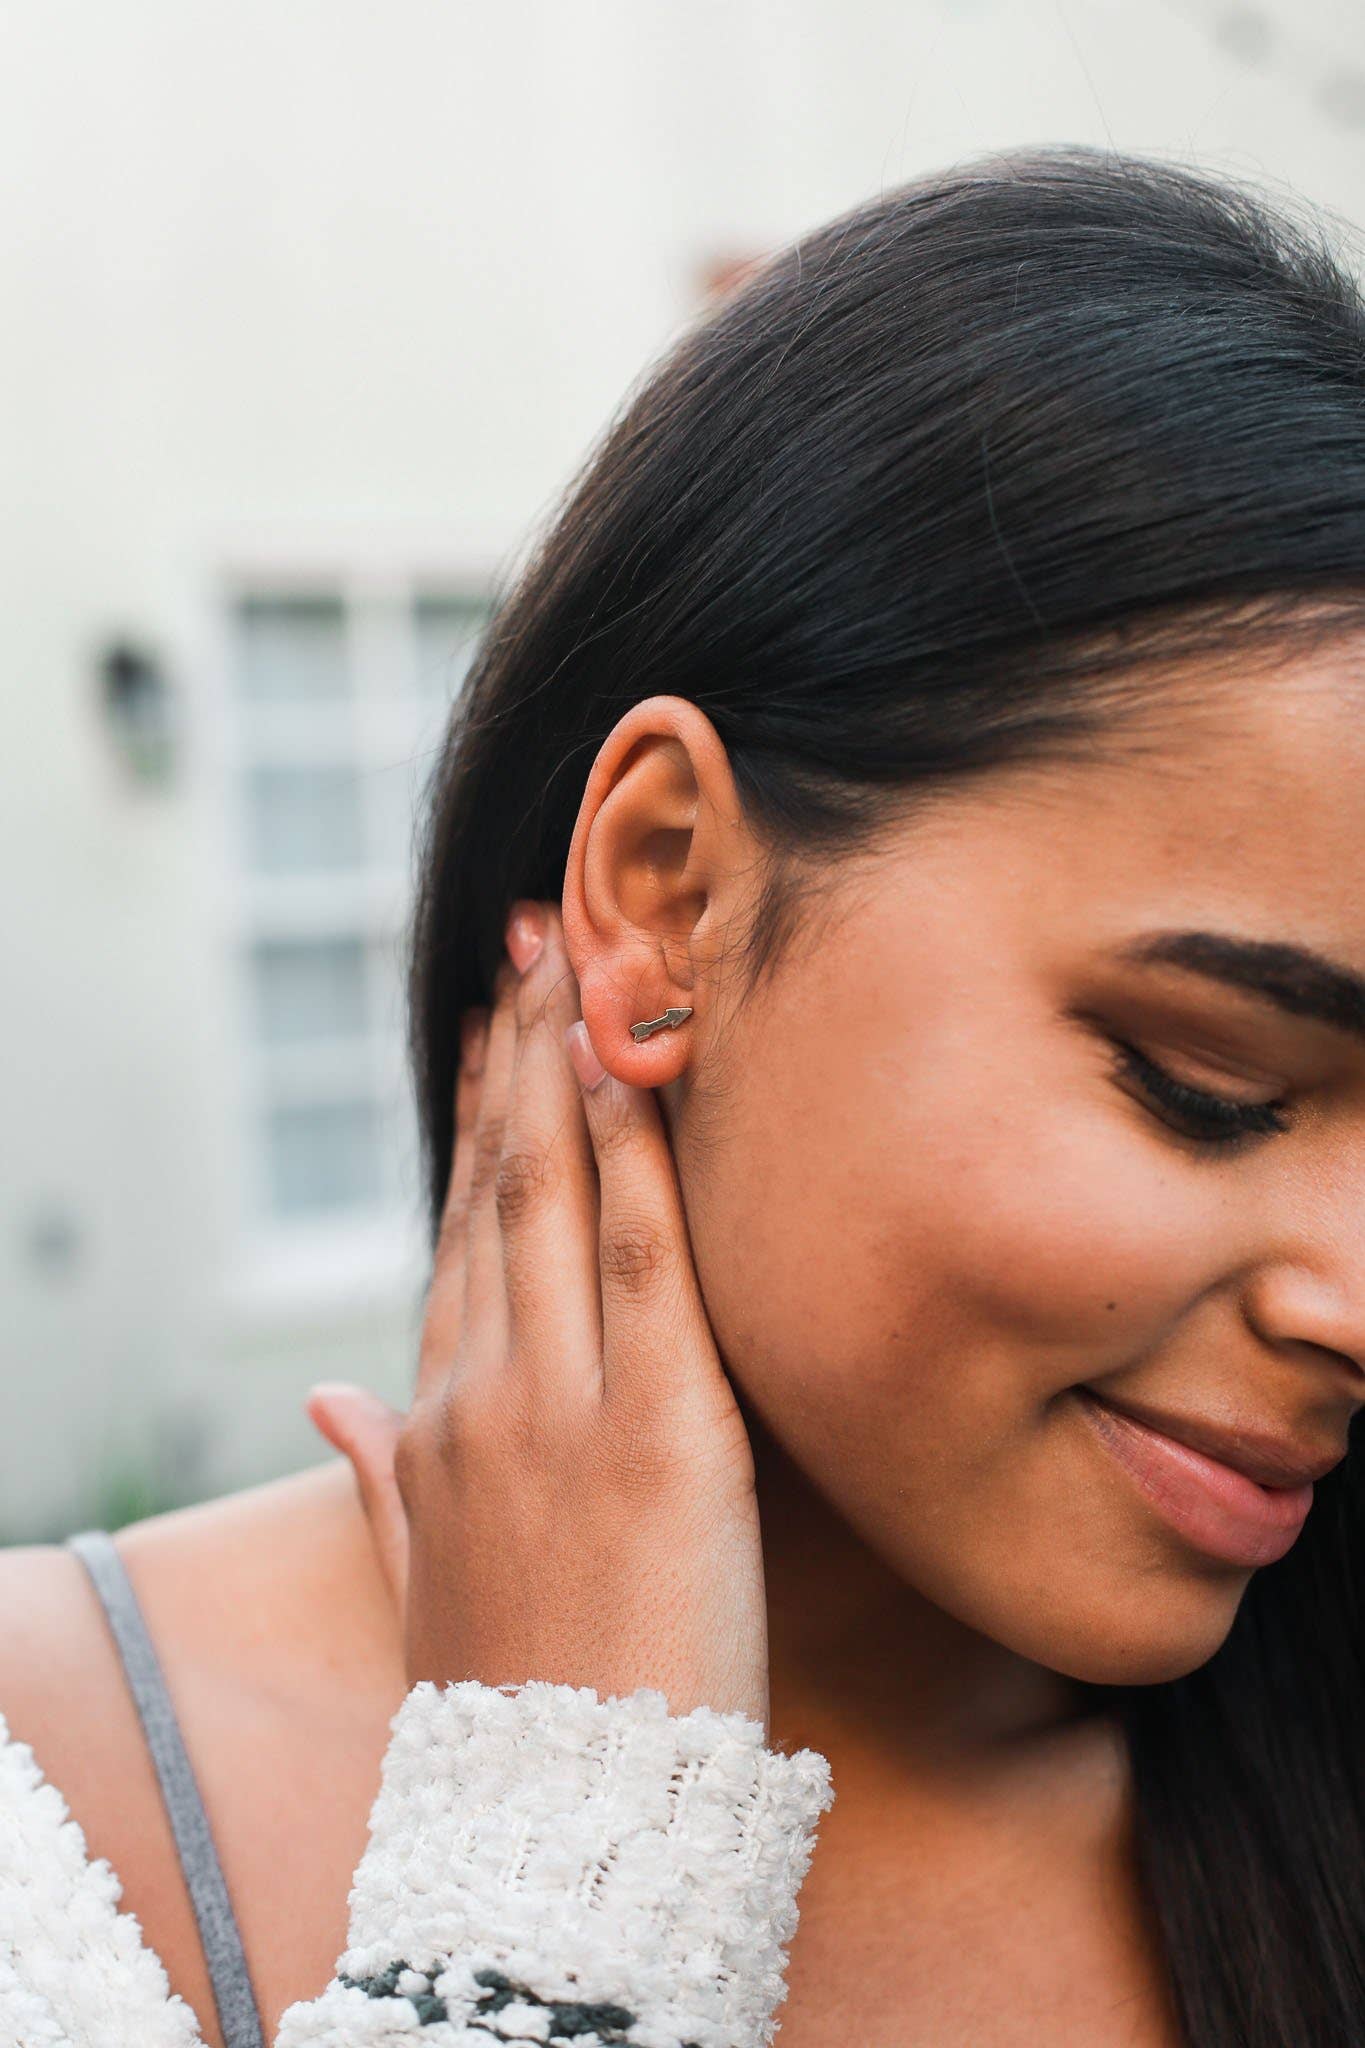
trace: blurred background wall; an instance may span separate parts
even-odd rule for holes
[[[329,1455],[299,1408],[314,1378],[356,1377],[403,1402],[412,1375],[424,1274],[399,975],[414,806],[489,596],[634,377],[732,269],[886,186],[972,153],[1033,141],[1079,141],[1187,158],[1365,219],[1365,34],[1357,2],[853,0],[508,0],[502,7],[357,1],[11,0],[0,61],[0,446],[6,483],[0,510],[0,879],[5,997],[0,1084],[0,1541],[121,1520],[279,1474]]]

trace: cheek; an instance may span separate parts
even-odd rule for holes
[[[874,1412],[913,1399],[923,1427],[965,1402],[979,1430],[978,1402],[1002,1423],[1021,1420],[1055,1392],[1154,1349],[1220,1270],[1217,1178],[1166,1152],[1158,1127],[1100,1071],[1103,1056],[1079,1051],[1061,1031],[1039,1032],[1003,1072],[999,1046],[1019,1046],[1020,1030],[977,1010],[974,1028],[918,1029],[913,1049],[889,1055],[883,1041],[829,1068],[793,1038],[770,1037],[765,1088],[740,1105],[707,1177],[692,1229],[714,1327],[733,1366],[777,1421],[787,1401]]]
[[[847,1522],[912,1585],[971,1625],[1043,1663],[1099,1678],[1132,1676],[1144,1656],[1165,1676],[1209,1654],[1227,1620],[1191,1591],[1189,1614],[1168,1605],[1160,1642],[1150,1642],[1151,1614],[1130,1604],[1165,1555],[1092,1449],[1065,1390],[1154,1353],[1220,1272],[1217,1180],[1163,1154],[1159,1131],[1143,1129],[1141,1108],[1063,1048],[1052,1071],[1035,1055],[1028,1089],[989,1088],[986,1050],[959,1031],[927,1049],[918,1072],[896,1074],[872,1059],[806,1075],[800,1056],[784,1059],[781,1082],[733,1125],[735,1142],[707,1162],[705,1196],[688,1204],[699,1268],[722,1356],[764,1423]]]

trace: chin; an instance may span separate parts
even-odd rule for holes
[[[1206,1584],[1192,1595],[1190,1589],[1147,1583],[1131,1603],[1079,1622],[1073,1631],[1053,1629],[1050,1642],[1032,1647],[1025,1653],[1062,1675],[1096,1685],[1126,1686],[1168,1683],[1198,1669],[1215,1655],[1229,1634],[1246,1579],[1234,1589]]]

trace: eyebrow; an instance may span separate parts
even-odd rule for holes
[[[1115,958],[1135,964],[1168,963],[1254,994],[1290,1014],[1311,1018],[1365,1040],[1365,978],[1313,951],[1290,942],[1246,939],[1227,933],[1198,930],[1165,930],[1141,935],[1115,949]]]

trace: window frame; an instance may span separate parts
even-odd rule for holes
[[[408,1298],[425,1273],[426,1243],[406,1054],[402,973],[385,976],[373,954],[392,948],[400,965],[412,909],[413,848],[376,861],[374,851],[407,804],[415,812],[454,695],[425,686],[418,604],[447,602],[483,610],[482,632],[497,595],[493,564],[469,550],[330,550],[298,547],[222,551],[205,597],[204,748],[221,894],[215,917],[222,968],[226,1143],[225,1294],[246,1315],[286,1316]],[[316,938],[330,933],[364,940],[368,996],[387,992],[389,1012],[372,1016],[355,1067],[358,1095],[377,1104],[381,1119],[381,1198],[374,1208],[282,1216],[268,1205],[267,1104],[284,1099],[277,1078],[291,1055],[271,1050],[253,1026],[253,948],[262,939]],[[361,765],[361,828],[369,848],[360,868],[324,877],[262,877],[250,871],[245,776],[253,751],[250,706],[242,700],[236,669],[235,612],[242,600],[321,596],[340,598],[353,684],[348,700],[264,720],[306,756],[310,737],[330,722],[338,735],[338,757]],[[377,686],[397,669],[406,677],[399,700]],[[405,1156],[390,1143],[394,1117],[408,1127]],[[396,805],[392,780],[407,776],[406,798]]]

